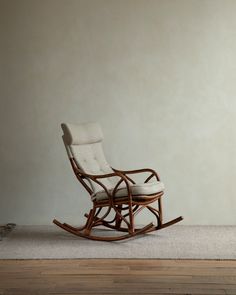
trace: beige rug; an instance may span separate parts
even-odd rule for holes
[[[133,239],[117,242],[101,242],[93,241],[74,236],[52,225],[53,226],[18,226],[10,233],[0,241],[0,259],[64,259],[87,258],[137,258],[172,259],[236,259],[236,226],[194,226],[176,225],[148,235],[137,237]]]

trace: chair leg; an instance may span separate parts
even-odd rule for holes
[[[151,213],[152,212],[154,214],[157,220],[157,226],[154,227],[156,228],[152,228],[148,231],[150,232],[155,230],[159,230],[167,227],[177,223],[183,220],[183,217],[181,216],[178,217],[165,223],[163,223],[162,205],[161,198],[159,198],[158,201],[158,209],[151,207],[153,206],[148,205],[147,207]]]
[[[162,224],[163,220],[162,205],[162,203],[161,196],[158,200],[158,206],[159,216],[159,220],[160,226]]]
[[[90,235],[94,220],[95,220],[94,217],[96,212],[96,208],[94,208],[90,210],[86,224],[84,231],[85,236],[86,235]]]
[[[122,219],[116,212],[115,223],[115,227],[117,230],[121,227]],[[122,205],[118,205],[118,212],[121,213],[122,211]]]
[[[183,218],[184,217],[180,216],[168,222],[164,223],[163,222],[162,204],[161,198],[159,198],[158,201],[159,217],[159,222],[160,222],[157,228],[158,229],[162,229],[166,227],[170,226],[183,220]]]
[[[129,231],[131,235],[134,234],[135,230],[134,225],[134,216],[133,211],[132,204],[129,204],[129,222],[130,224]]]

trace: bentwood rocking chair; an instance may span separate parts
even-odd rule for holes
[[[182,220],[181,216],[166,223],[163,223],[161,198],[164,193],[164,186],[156,172],[150,168],[130,171],[123,171],[112,168],[107,162],[103,152],[102,145],[103,135],[100,126],[96,123],[89,123],[80,125],[70,124],[61,124],[64,134],[62,137],[71,165],[76,176],[79,181],[90,195],[93,206],[89,213],[85,214],[86,220],[85,226],[79,227],[74,227],[66,223],[62,223],[55,219],[53,221],[56,225],[73,234],[82,237],[93,240],[110,241],[122,240],[127,238],[161,229],[174,224]],[[144,209],[146,209],[155,216],[156,224],[151,223],[141,228],[136,228],[134,222],[134,216],[140,213]],[[122,233],[117,236],[99,236],[93,234],[93,228],[101,225]],[[149,174],[144,183],[140,184],[135,182],[131,176],[138,173],[147,173]],[[157,205],[157,208],[153,207],[154,201]]]

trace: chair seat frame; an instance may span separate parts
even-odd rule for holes
[[[84,226],[76,227],[70,225],[66,223],[61,223],[56,219],[52,220],[54,224],[67,231],[77,236],[93,240],[102,241],[117,241],[122,240],[165,228],[183,220],[183,216],[181,216],[163,224],[163,218],[161,197],[163,196],[164,192],[162,191],[155,194],[138,196],[132,194],[131,185],[135,184],[135,180],[130,176],[142,173],[149,173],[149,176],[145,179],[144,183],[148,183],[153,178],[160,182],[160,177],[154,169],[146,168],[137,170],[123,171],[112,168],[113,173],[99,175],[89,174],[82,171],[79,168],[74,157],[70,157],[70,162],[73,170],[77,178],[91,196],[91,197],[95,194],[86,181],[94,182],[100,186],[103,191],[107,194],[107,198],[104,200],[93,200],[93,206],[89,213],[84,215],[87,220]],[[141,228],[135,228],[134,217],[145,209],[149,210],[155,217],[156,223],[151,223]],[[126,234],[122,234],[117,236],[101,236],[93,234],[93,229],[99,226],[101,226]],[[115,177],[120,178],[112,191],[107,188],[102,182],[102,179]],[[121,197],[115,196],[121,185],[121,184],[127,189],[127,196]],[[109,220],[111,213],[114,214],[113,219]],[[157,209],[152,205],[157,203]],[[104,214],[101,209],[106,209]],[[126,227],[122,226],[124,223]]]

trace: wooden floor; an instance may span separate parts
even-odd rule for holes
[[[232,294],[236,295],[236,261],[178,260],[149,260],[143,259],[139,260],[135,259],[126,260],[114,259],[82,259],[78,260],[0,260],[0,294],[33,294],[95,294],[183,294],[187,295],[194,294]]]

